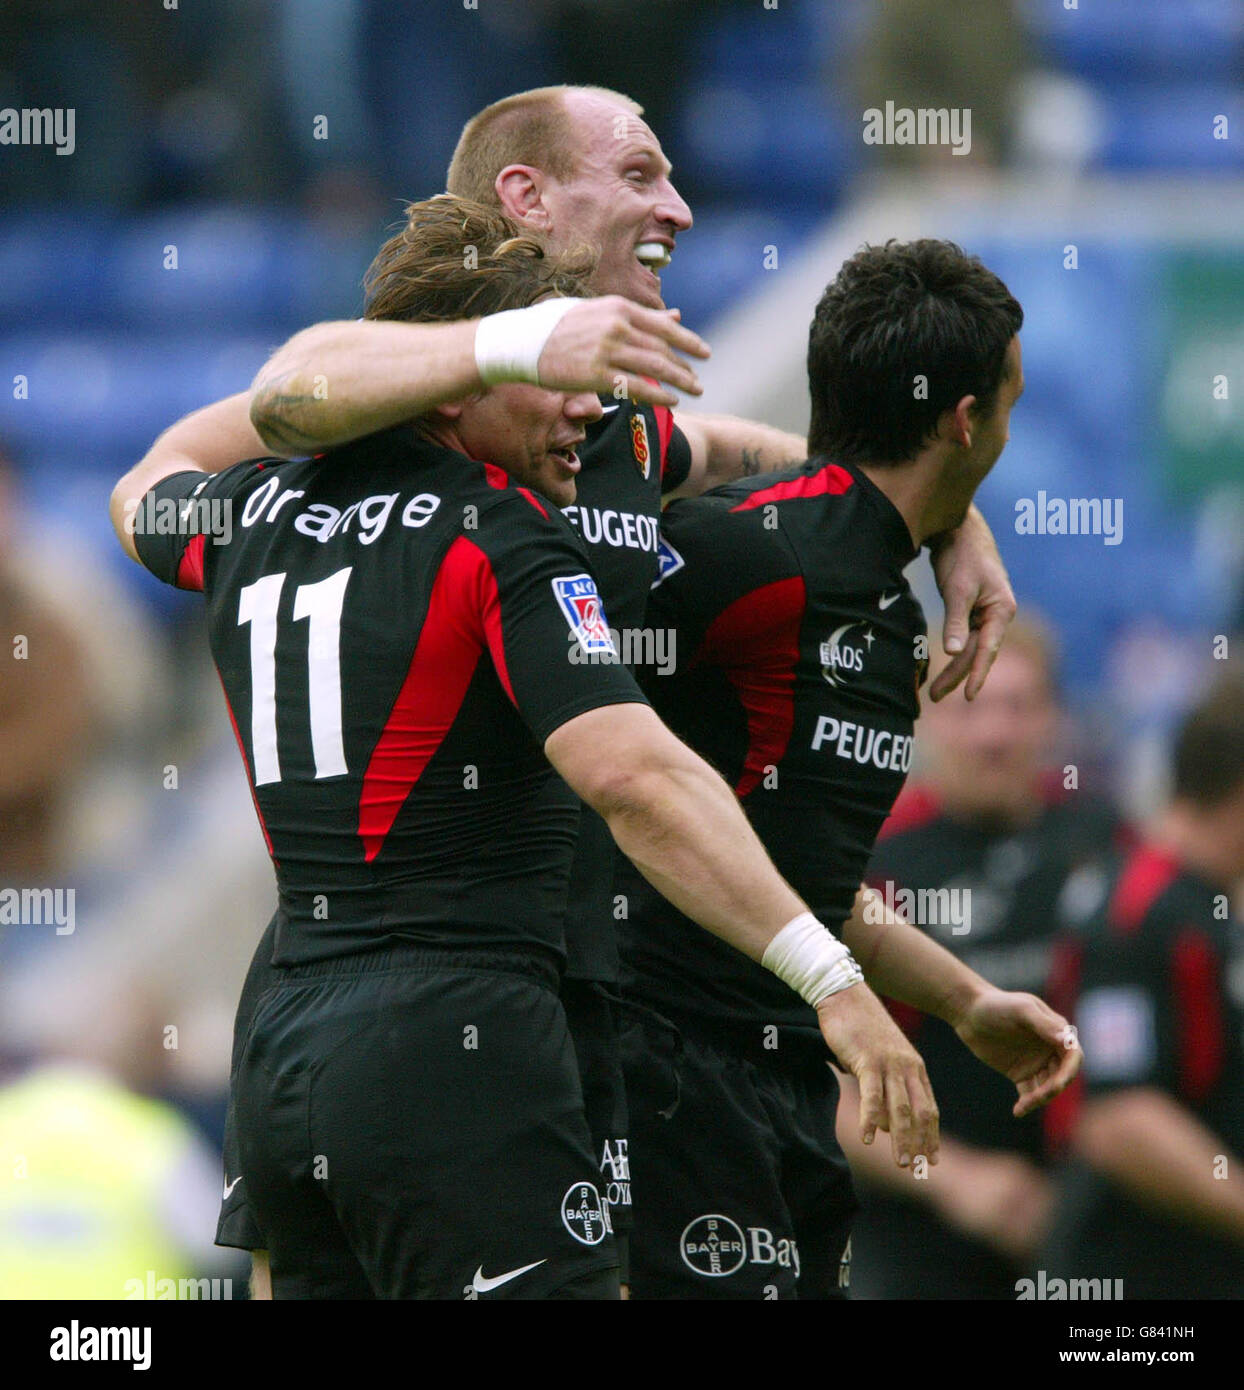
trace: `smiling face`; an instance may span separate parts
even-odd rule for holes
[[[598,294],[620,294],[646,307],[663,308],[659,274],[674,247],[676,236],[693,224],[690,210],[669,181],[670,167],[653,132],[642,119],[622,105],[594,94],[570,91],[565,96],[566,109],[576,139],[578,155],[573,173],[563,180],[544,174],[541,199],[549,217],[547,236],[552,251],[586,241],[600,248],[600,262],[591,285]]]
[[[504,383],[453,407],[456,442],[471,458],[498,465],[522,485],[533,488],[560,508],[575,502],[576,481],[580,466],[576,450],[585,437],[586,425],[602,417],[600,401],[594,393],[567,393],[548,391],[532,385]]]

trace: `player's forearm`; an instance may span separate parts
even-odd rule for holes
[[[870,888],[862,887],[855,899],[852,914],[843,925],[841,934],[873,990],[954,1024],[988,983],[954,956],[888,906],[883,897]]]
[[[418,324],[382,321],[320,323],[297,334],[270,358],[254,381],[250,399],[250,419],[268,449],[283,457],[315,453],[419,416],[435,406],[462,398],[482,388],[475,356],[476,320],[445,324]]]
[[[687,437],[692,449],[693,475],[678,495],[691,495],[738,479],[787,467],[807,458],[807,444],[803,437],[756,422],[725,415],[704,415],[679,411],[675,421]],[[694,469],[696,458],[703,458],[702,468]]]
[[[1210,1230],[1244,1244],[1244,1183],[1239,1158],[1186,1108],[1167,1094],[1152,1088],[1134,1088],[1096,1100],[1086,1106],[1076,1133],[1076,1147],[1094,1167],[1109,1175],[1143,1205]]]

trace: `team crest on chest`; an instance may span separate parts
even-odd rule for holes
[[[637,411],[631,415],[630,426],[634,455],[642,478],[646,481],[650,475],[651,455],[645,417]]]

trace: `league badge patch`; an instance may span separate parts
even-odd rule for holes
[[[552,580],[554,592],[572,633],[586,653],[605,652],[617,655],[599,594],[593,578],[586,573]]]

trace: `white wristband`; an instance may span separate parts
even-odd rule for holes
[[[768,945],[761,962],[814,1007],[829,996],[864,980],[863,973],[845,944],[834,937],[812,913],[803,913],[784,926]]]
[[[565,314],[582,301],[573,297],[556,297],[521,309],[505,311],[485,317],[477,325],[474,344],[475,359],[481,379],[487,386],[507,382],[526,382],[539,385],[538,366],[539,358],[550,336]]]

